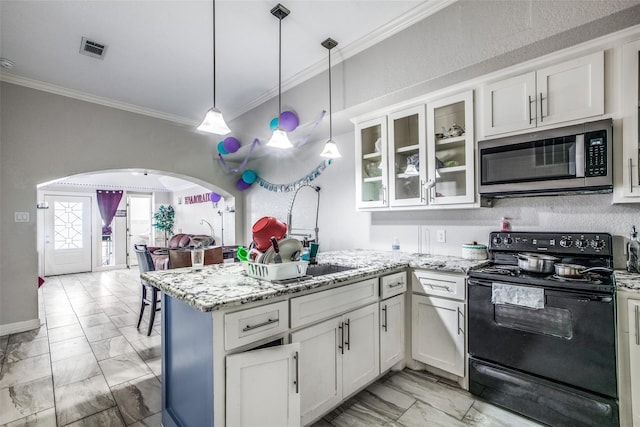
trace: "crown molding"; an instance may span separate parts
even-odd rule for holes
[[[26,78],[9,73],[3,72],[0,75],[0,81],[18,85],[75,99],[117,109],[160,119],[184,125],[195,127],[199,123],[193,120],[130,104],[99,96],[93,95],[83,92],[70,89],[36,80]]]
[[[419,5],[385,25],[380,27],[343,48],[336,48],[337,53],[332,54],[332,67],[400,32],[433,14],[457,2],[459,0],[431,0]],[[322,60],[291,77],[282,83],[282,92],[288,90],[308,80],[326,70],[326,61]],[[236,110],[229,113],[230,121],[270,100],[278,95],[278,88],[274,87],[269,91],[246,104]]]

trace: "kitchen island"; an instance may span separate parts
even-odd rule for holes
[[[266,391],[263,396],[267,407],[278,407],[271,400],[281,378],[296,375],[288,368],[293,362],[297,367],[297,343],[290,344],[289,304],[294,298],[331,289],[341,288],[337,292],[353,289],[353,294],[359,291],[363,300],[378,301],[378,277],[396,274],[411,267],[464,274],[471,269],[484,265],[488,261],[475,261],[452,257],[421,254],[392,254],[388,252],[357,250],[319,253],[318,264],[331,264],[351,267],[353,269],[282,284],[248,277],[240,263],[210,265],[196,272],[189,268],[144,273],[141,277],[163,292],[162,319],[162,350],[163,426],[222,426],[232,424],[225,412],[240,385],[228,383],[230,356],[254,354],[258,357],[269,357],[281,348],[289,358],[289,364],[284,365],[284,375],[265,377],[263,382],[272,381],[273,385],[256,383],[251,386]],[[300,425],[300,416],[294,401],[285,404],[286,421],[283,425]],[[251,313],[242,320],[248,325],[237,331],[228,326],[243,313]],[[375,296],[364,293],[367,289],[375,289]],[[338,297],[333,304],[339,306],[341,302]],[[285,381],[287,387],[297,381]]]

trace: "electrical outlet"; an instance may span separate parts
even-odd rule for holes
[[[437,242],[441,243],[445,243],[446,241],[446,231],[441,229],[442,230],[437,230]]]
[[[30,216],[29,212],[14,212],[14,222],[29,222],[30,218]]]

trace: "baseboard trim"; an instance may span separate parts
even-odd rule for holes
[[[41,326],[41,322],[39,318],[36,319],[8,324],[0,325],[0,336],[3,336],[27,331],[35,329]]]

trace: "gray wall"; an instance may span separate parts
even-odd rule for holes
[[[1,86],[0,175],[1,194],[0,217],[0,272],[0,326],[29,321],[38,318],[37,301],[36,205],[36,186],[48,181],[80,173],[112,169],[139,168],[167,172],[204,185],[209,183],[230,193],[236,198],[237,207],[242,211],[243,199],[235,188],[235,180],[221,168],[214,154],[218,138],[198,133],[193,129],[165,121],[72,99],[2,82]],[[13,223],[15,211],[30,212],[31,221],[27,223]],[[235,231],[239,236],[243,235],[242,222],[238,220]]]
[[[631,225],[640,223],[638,205],[611,206],[612,195],[524,198],[498,201],[494,208],[367,213],[355,211],[354,133],[349,118],[419,96],[635,25],[640,23],[640,1],[580,1],[461,1],[385,41],[336,65],[332,71],[333,85],[334,135],[344,157],[335,161],[314,183],[322,187],[319,223],[321,250],[360,248],[389,249],[394,235],[399,237],[402,250],[460,255],[460,245],[474,240],[487,244],[488,232],[497,230],[502,216],[511,217],[515,230],[593,230],[627,237]],[[293,182],[313,169],[320,160],[319,153],[329,132],[326,124],[312,133],[312,143],[286,154],[262,149],[262,157],[251,164],[258,174],[275,184]],[[283,109],[296,111],[302,123],[308,123],[323,109],[328,109],[327,74],[323,74],[283,94]],[[293,194],[268,192],[260,188],[252,188],[246,192],[246,231],[262,215],[274,215],[284,220]],[[239,119],[247,134],[260,135],[278,107],[272,102],[255,109]],[[305,201],[296,200],[293,222],[315,217],[315,199],[310,197]],[[624,265],[623,238],[616,239],[616,265]],[[447,240],[444,244],[436,242],[436,230],[447,231]],[[306,134],[306,129],[294,133],[293,141],[300,141]]]

